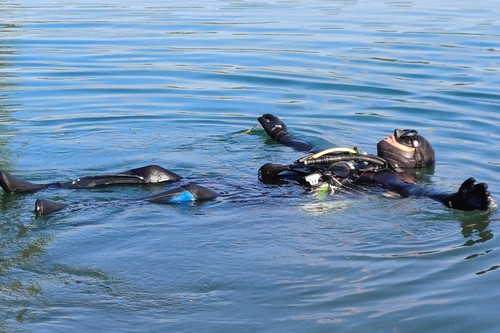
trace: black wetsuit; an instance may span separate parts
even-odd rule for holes
[[[438,201],[451,208],[463,210],[494,210],[497,206],[487,190],[487,185],[483,183],[475,184],[475,178],[468,178],[456,193],[446,193],[430,190],[405,180],[401,173],[395,172],[390,163],[379,157],[371,155],[361,155],[355,152],[349,152],[345,155],[333,153],[333,158],[328,151],[324,157],[309,159],[302,159],[291,165],[266,164],[260,168],[259,173],[260,180],[264,182],[275,182],[281,179],[293,179],[309,186],[313,186],[323,182],[335,187],[351,187],[359,184],[368,185],[377,185],[398,193],[403,197],[414,196],[427,197]],[[112,185],[168,184],[179,180],[180,176],[159,166],[150,165],[145,167],[129,170],[121,173],[84,177],[67,182],[60,182],[45,184],[32,183],[15,177],[8,172],[0,170],[0,185],[6,193],[28,193],[50,188],[83,189]],[[214,199],[218,194],[203,186],[196,184],[186,184],[177,186],[152,196],[136,199],[156,203],[172,203]],[[271,115],[264,115],[258,119],[268,134],[276,141],[300,151],[312,151],[312,145],[294,138],[286,131],[286,126],[278,118]],[[37,214],[44,214],[60,210],[69,205],[42,199],[37,201],[35,208]],[[406,161],[402,159],[397,163]]]
[[[346,187],[353,185],[376,185],[395,192],[404,197],[426,197],[437,201],[448,207],[463,210],[492,210],[497,208],[496,202],[492,199],[485,183],[475,184],[475,179],[471,177],[464,182],[456,193],[446,193],[423,187],[413,182],[409,182],[404,173],[396,171],[391,167],[391,163],[387,163],[385,167],[365,165],[360,166],[360,162],[354,161],[351,168],[339,168],[339,165],[325,163],[310,167],[294,164],[288,165],[264,164],[259,171],[259,179],[264,182],[278,182],[284,179],[291,179],[307,186],[312,185],[309,177],[318,173],[319,181],[323,181],[333,186]],[[305,142],[292,137],[288,132],[284,123],[278,118],[268,113],[258,118],[259,122],[264,128],[267,134],[275,141],[299,151],[312,151],[313,146]]]
[[[82,177],[68,182],[59,182],[44,184],[29,182],[18,178],[5,171],[0,170],[0,185],[6,193],[30,193],[46,189],[91,189],[105,186],[134,185],[169,184],[180,180],[181,177],[173,172],[156,165],[150,165],[144,167],[133,169],[120,173]],[[174,203],[204,200],[209,200],[216,197],[217,193],[203,186],[196,184],[184,184],[169,189],[163,192],[147,197],[136,199],[153,203]],[[45,199],[38,199],[35,204],[35,210],[38,215],[48,214],[66,208],[68,204]]]
[[[416,184],[412,175],[393,171],[387,164],[384,166],[379,166],[364,162],[354,161],[359,156],[347,154],[338,154],[332,156],[345,158],[344,161],[335,162],[330,164],[326,163],[316,164],[313,166],[304,166],[299,163],[290,165],[266,164],[261,167],[259,171],[259,179],[265,183],[279,183],[285,180],[292,180],[308,188],[314,188],[326,184],[335,189],[347,189],[355,187],[357,185],[376,185],[395,192],[403,197],[416,196],[422,196],[431,198],[440,202],[445,203],[445,198],[450,194],[435,191],[423,187]],[[373,155],[360,155],[368,157]]]

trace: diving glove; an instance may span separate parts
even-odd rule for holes
[[[490,211],[498,207],[487,189],[488,185],[484,183],[475,184],[475,179],[472,177],[464,181],[457,192],[446,197],[443,202],[447,207],[466,211],[477,210]]]
[[[283,138],[288,135],[285,124],[277,117],[271,114],[264,114],[258,118],[259,123],[260,123],[268,135],[276,142],[280,143]]]

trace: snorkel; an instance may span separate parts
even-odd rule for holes
[[[392,168],[397,171],[407,168],[422,168],[430,166],[435,163],[435,154],[431,145],[424,137],[420,136],[416,130],[406,129],[405,130],[395,129],[394,132],[394,136],[397,142],[408,147],[414,148],[414,151],[404,151],[392,145],[384,140],[380,141],[377,146],[377,155],[385,159]]]

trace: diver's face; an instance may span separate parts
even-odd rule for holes
[[[414,152],[415,150],[415,148],[404,145],[396,141],[395,136],[393,135],[390,136],[385,138],[384,141],[388,143],[394,147],[402,151],[410,152]]]

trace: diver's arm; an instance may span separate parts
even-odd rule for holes
[[[462,184],[457,192],[446,196],[443,200],[442,203],[448,207],[465,211],[477,209],[481,210],[490,211],[497,209],[498,207],[495,201],[491,196],[490,192],[487,190],[488,186],[486,183],[475,184],[475,180],[472,176],[462,183]]]
[[[306,142],[298,140],[292,137],[288,132],[284,123],[277,117],[271,114],[265,114],[258,118],[259,123],[261,124],[268,135],[275,141],[284,145],[289,146],[299,151],[311,151],[313,147],[312,145]]]
[[[310,173],[303,170],[294,169],[289,165],[285,165],[269,163],[265,163],[258,171],[258,177],[260,181],[266,184],[279,184],[285,181],[295,181],[299,183],[304,183],[306,176]]]
[[[412,183],[406,183],[399,178],[396,173],[387,171],[372,173],[366,173],[358,179],[359,182],[364,183],[378,184],[389,190],[395,191],[403,197],[426,197],[437,201],[450,208],[466,211],[477,210],[489,211],[496,209],[497,205],[487,189],[487,184],[483,183],[475,184],[475,179],[471,177],[464,182],[456,193],[445,193],[431,189],[425,188],[419,185]]]

